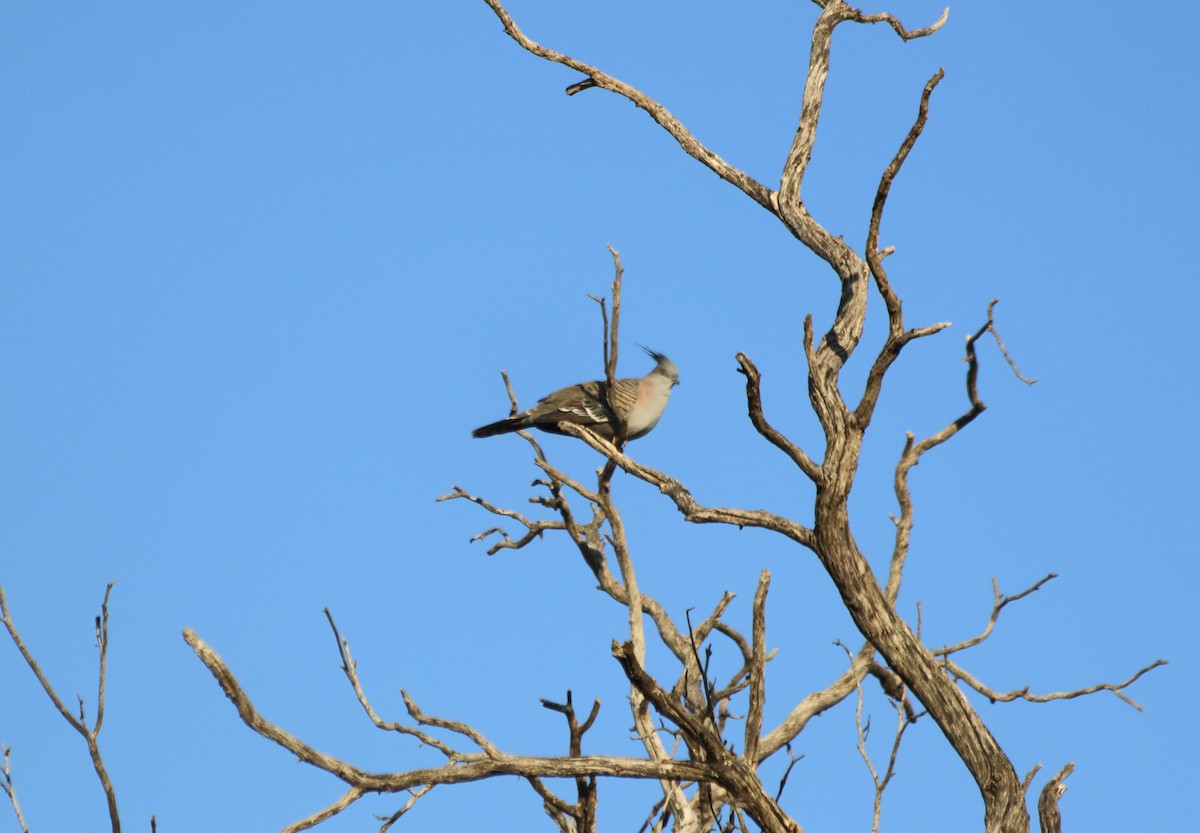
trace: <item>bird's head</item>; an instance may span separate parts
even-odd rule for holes
[[[638,346],[652,358],[656,361],[656,366],[651,373],[660,375],[669,380],[671,387],[680,384],[679,377],[679,372],[676,366],[669,358],[664,355],[639,344]]]

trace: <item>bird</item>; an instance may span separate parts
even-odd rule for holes
[[[560,389],[542,398],[535,406],[520,414],[479,427],[472,432],[472,437],[481,438],[533,428],[554,434],[565,435],[558,423],[569,423],[585,426],[607,440],[613,441],[618,421],[623,421],[627,440],[643,437],[654,428],[663,414],[674,386],[679,385],[679,371],[666,355],[641,347],[657,364],[645,377],[615,380],[610,393],[606,381],[585,382]]]

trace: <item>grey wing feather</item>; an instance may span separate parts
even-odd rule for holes
[[[609,419],[609,412],[602,399],[603,382],[591,382],[579,385],[576,390],[577,396],[572,396],[570,400],[559,405],[558,410],[565,413],[571,413],[589,420],[595,423],[607,423]]]
[[[545,397],[532,409],[527,413],[540,423],[565,420],[585,424],[608,423],[610,416],[609,412],[603,401],[602,395],[603,383],[597,382],[588,382],[562,389]],[[567,414],[578,418],[567,420]]]

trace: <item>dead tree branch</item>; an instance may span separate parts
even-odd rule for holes
[[[1039,821],[1042,833],[1062,833],[1061,817],[1058,806],[1059,801],[1067,789],[1065,779],[1073,772],[1075,767],[1074,763],[1068,763],[1052,778],[1045,785],[1039,797],[1038,804]]]
[[[948,6],[937,21],[929,26],[911,30],[907,30],[898,19],[889,13],[865,14],[858,10],[851,10],[852,15],[850,19],[860,23],[869,24],[880,22],[887,22],[901,39],[907,41],[932,35],[944,25],[948,18],[949,10]],[[817,5],[826,5],[822,1]]]
[[[481,751],[475,752],[460,751],[443,742],[430,743],[449,759],[445,766],[390,773],[372,773],[317,750],[261,715],[223,660],[194,632],[185,628],[184,639],[213,675],[247,727],[295,755],[300,761],[331,774],[353,789],[321,813],[336,814],[357,799],[357,793],[382,793],[414,792],[411,802],[435,785],[464,783],[505,775],[517,775],[529,778],[584,778],[601,776],[660,780],[672,783],[715,780],[713,769],[698,762],[665,758],[653,760],[612,756],[532,757],[505,754],[469,724],[424,714],[408,693],[401,690],[408,713],[418,725],[437,728],[465,737]],[[407,733],[426,743],[432,737],[409,726]],[[395,724],[370,717],[378,728],[396,731]],[[347,649],[342,654],[346,669],[356,669]],[[357,678],[347,674],[358,695]],[[346,641],[338,636],[340,654]],[[375,710],[363,703],[369,717]]]
[[[992,634],[1000,613],[1008,604],[1018,601],[1030,595],[1058,576],[1052,572],[1024,590],[1012,596],[1001,595],[998,579],[993,577],[992,583],[994,598],[993,607],[983,631],[974,637],[944,648],[933,651],[935,656],[944,657],[975,646],[983,642]]]
[[[615,462],[622,470],[656,487],[673,501],[686,520],[695,523],[722,523],[736,526],[740,528],[751,527],[767,529],[777,532],[807,547],[811,547],[815,540],[812,531],[803,525],[784,517],[764,510],[745,510],[720,507],[707,507],[700,505],[682,483],[666,474],[639,463],[620,451],[608,441],[582,427],[564,423],[562,426],[566,432],[581,439],[593,448]]]
[[[746,392],[749,418],[758,432],[790,458],[813,483],[820,486],[823,476],[820,467],[801,449],[770,424],[764,415],[761,398],[761,375],[756,365],[744,353],[740,352],[735,356],[740,366],[739,371],[746,376]]]
[[[348,791],[331,804],[307,817],[287,826],[281,830],[281,833],[299,833],[299,831],[308,830],[329,819],[346,809],[367,793],[358,787],[351,787]]]
[[[95,618],[95,630],[99,659],[96,717],[92,725],[88,726],[85,718],[82,697],[77,695],[79,713],[78,718],[65,706],[20,635],[9,610],[2,586],[0,586],[0,618],[14,644],[55,707],[71,727],[84,738],[92,763],[105,795],[112,833],[120,833],[121,825],[115,791],[103,760],[98,743],[98,736],[102,727],[105,711],[105,697],[107,673],[107,654],[109,642],[108,622],[109,618],[108,604],[111,592],[116,582],[112,580],[106,587],[101,607],[101,614]]]
[[[855,411],[856,420],[864,426],[869,423],[881,392],[884,377],[902,350],[910,341],[936,333],[949,326],[947,322],[905,331],[901,301],[891,285],[883,265],[883,259],[892,249],[880,250],[879,236],[883,213],[893,182],[924,129],[928,116],[930,96],[945,74],[940,68],[928,81],[921,96],[917,118],[894,157],[882,174],[871,212],[865,251],[868,266],[888,313],[889,323],[889,335],[869,371],[863,395]]]
[[[773,210],[770,190],[739,169],[728,163],[697,140],[685,126],[663,106],[645,94],[596,68],[543,46],[526,36],[513,20],[499,0],[484,0],[502,22],[505,32],[524,49],[538,57],[567,67],[585,76],[586,80],[572,85],[566,89],[569,95],[595,86],[623,96],[644,111],[676,140],[684,151],[699,161],[723,179],[737,187],[766,209]]]
[[[864,439],[889,371],[908,342],[940,332],[947,323],[907,329],[898,295],[882,263],[893,250],[878,242],[884,209],[893,185],[928,121],[931,97],[943,74],[938,70],[924,86],[915,120],[881,176],[868,223],[866,253],[860,254],[811,215],[801,189],[813,151],[829,68],[833,33],[840,23],[887,24],[904,41],[933,34],[948,18],[910,30],[890,13],[864,13],[839,0],[818,0],[797,127],[781,171],[779,191],[772,191],[712,152],[660,103],[597,68],[541,45],[524,34],[499,0],[485,0],[512,39],[531,54],[583,74],[567,94],[596,87],[618,94],[646,111],[687,153],[778,217],[792,235],[830,266],[841,286],[840,300],[829,328],[818,338],[811,313],[804,317],[803,342],[809,398],[826,440],[820,463],[774,427],[763,410],[760,369],[743,353],[737,354],[751,425],[786,456],[815,487],[811,527],[769,511],[703,506],[678,479],[638,462],[625,452],[623,426],[615,426],[613,443],[582,426],[562,422],[561,432],[582,440],[606,458],[594,489],[552,464],[529,434],[535,465],[544,473],[530,502],[551,512],[548,521],[497,506],[456,486],[438,500],[465,499],[525,530],[515,539],[498,526],[471,539],[495,538],[488,553],[525,547],[548,532],[566,532],[604,592],[624,608],[630,638],[612,647],[629,682],[634,738],[643,745],[645,758],[583,756],[581,742],[599,707],[580,725],[572,704],[543,703],[568,718],[569,755],[553,758],[508,755],[467,723],[426,715],[402,689],[408,722],[381,719],[363,691],[350,650],[327,611],[346,676],[374,727],[410,736],[446,757],[443,767],[374,774],[319,752],[261,716],[221,659],[190,630],[183,634],[250,728],[349,785],[350,791],[321,813],[335,814],[365,793],[410,791],[411,798],[389,824],[434,786],[513,774],[528,779],[561,833],[592,833],[595,823],[596,779],[601,776],[658,779],[662,794],[646,824],[688,832],[747,830],[749,819],[769,833],[800,831],[757,777],[760,762],[789,745],[809,721],[857,691],[859,747],[875,782],[875,828],[905,728],[928,712],[977,783],[984,803],[986,833],[1028,832],[1027,788],[957,683],[988,693],[950,658],[988,639],[1001,609],[1041,585],[1010,598],[999,595],[984,633],[937,653],[930,651],[894,608],[910,544],[913,510],[907,475],[923,454],[953,437],[986,409],[977,389],[976,341],[990,331],[1015,374],[1022,377],[995,329],[992,301],[985,325],[966,339],[968,410],[944,428],[919,442],[910,432],[893,477],[899,510],[886,583],[881,585],[851,532],[849,503]],[[763,570],[753,602],[750,640],[722,618],[733,596],[725,592],[707,619],[684,634],[654,597],[640,588],[625,524],[611,492],[617,467],[666,494],[688,522],[761,528],[784,536],[818,557],[864,640],[845,671],[823,689],[802,699],[779,725],[764,733],[767,574]],[[856,406],[845,402],[841,372],[862,340],[872,286],[888,310],[889,334],[876,355]],[[872,674],[894,704],[899,722],[886,769],[880,774],[866,750],[867,725],[862,720],[862,680]],[[618,365],[621,257],[610,245],[615,269],[610,305],[600,297],[605,383],[611,390]],[[647,670],[647,621],[678,663],[674,685],[660,685]],[[714,632],[731,641],[739,654],[728,676],[712,668]],[[740,755],[725,735],[735,699],[747,708]],[[577,800],[571,804],[548,789],[543,778],[575,778]],[[1121,685],[1103,684],[1090,690],[1121,691],[1158,662]],[[519,410],[507,374],[503,375],[513,414]],[[571,507],[576,498],[587,501],[590,519]]]
[[[380,833],[385,833],[405,814],[415,805],[418,800],[431,791],[435,787],[431,783],[418,788],[408,790],[410,797],[403,806],[385,820],[384,824],[380,829]]]
[[[455,485],[450,493],[439,496],[435,502],[441,502],[454,499],[464,499],[476,504],[495,515],[515,520],[526,528],[526,534],[517,540],[512,540],[503,527],[492,527],[472,537],[471,542],[483,540],[493,535],[499,535],[501,540],[488,548],[487,555],[493,555],[503,549],[520,549],[542,536],[545,531],[566,529],[565,523],[556,521],[534,521],[515,511],[495,506],[486,500],[471,494]]]
[[[699,719],[661,688],[645,671],[637,659],[631,643],[621,645],[613,642],[613,654],[632,684],[639,690],[661,715],[678,727],[695,760],[711,764],[716,781],[728,794],[729,803],[742,808],[763,830],[772,833],[800,833],[800,827],[781,810],[778,805],[765,791],[752,766],[732,753],[712,726]]]
[[[1036,703],[1044,703],[1059,700],[1066,700],[1088,695],[1103,691],[1111,692],[1124,702],[1139,711],[1144,711],[1143,707],[1123,692],[1127,688],[1151,670],[1167,664],[1167,660],[1159,659],[1141,668],[1123,682],[1115,683],[1102,683],[1074,690],[1039,695],[1031,693],[1028,686],[1021,689],[1005,692],[1000,692],[985,685],[950,659],[945,659],[941,662],[954,680],[960,680],[992,702],[1010,702],[1018,699]]]
[[[870,726],[870,718],[864,724],[863,717],[864,694],[860,683],[856,683],[856,693],[855,722],[857,738],[857,748],[873,780],[874,792],[871,833],[877,833],[880,825],[883,794],[894,776],[899,749],[906,729],[916,720],[902,690],[893,699],[893,704],[897,717],[897,727],[894,735],[886,768],[881,777],[866,747]],[[842,643],[838,642],[853,665],[855,657]]]
[[[0,788],[8,799],[15,815],[18,824],[22,833],[29,833],[29,829],[25,821],[11,777],[11,746],[0,746],[0,751],[3,755],[3,780],[0,784]]]
[[[595,776],[585,777],[581,776],[576,778],[577,801],[573,804],[568,804],[548,790],[540,779],[530,779],[530,783],[546,803],[546,811],[552,818],[561,819],[557,822],[560,829],[569,833],[595,833],[598,801]],[[595,700],[588,716],[582,724],[578,721],[572,702],[572,694],[568,691],[565,703],[561,704],[545,699],[541,701],[544,707],[563,714],[567,720],[569,735],[569,756],[582,757],[582,736],[590,729],[599,713],[600,699]],[[570,817],[570,822],[561,817]]]
[[[759,747],[761,738],[765,697],[765,678],[766,654],[765,631],[766,625],[765,604],[770,582],[770,572],[763,569],[760,576],[753,603],[752,638],[752,648],[749,676],[749,707],[746,720],[744,739],[744,757],[751,767],[757,766]]]

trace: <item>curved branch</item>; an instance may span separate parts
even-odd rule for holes
[[[264,718],[255,707],[223,660],[193,631],[185,629],[182,636],[212,674],[246,725],[258,734],[282,747],[304,762],[329,773],[350,785],[368,792],[391,793],[411,790],[427,785],[463,783],[505,775],[570,778],[590,775],[627,778],[684,781],[713,781],[718,777],[712,768],[696,762],[677,760],[650,760],[612,756],[555,757],[517,756],[495,752],[495,757],[482,757],[462,763],[393,773],[369,773],[339,759],[320,752]]]
[[[976,351],[976,343],[987,331],[999,339],[994,320],[994,308],[1000,299],[994,298],[988,303],[986,323],[966,338],[966,354],[964,360],[968,366],[966,377],[966,390],[970,408],[961,416],[936,433],[914,444],[911,432],[896,470],[896,480],[907,492],[907,475],[909,470],[918,463],[923,454],[948,440],[982,413],[987,407],[979,396],[977,382],[979,367]],[[1016,374],[1030,385],[1034,382],[1021,377],[1005,350],[1005,357]]]
[[[227,697],[233,704],[243,722],[252,730],[289,751],[302,761],[330,773],[350,785],[365,786],[372,781],[373,776],[338,759],[320,752],[264,718],[254,706],[222,659],[192,629],[184,629],[183,638],[218,682]]]
[[[750,419],[756,430],[770,442],[786,454],[815,484],[820,485],[823,481],[823,474],[820,467],[804,451],[771,425],[766,419],[763,410],[761,396],[761,375],[755,364],[744,353],[740,352],[735,355],[740,367],[739,371],[746,376],[746,394]]]
[[[946,327],[947,323],[905,332],[901,302],[890,283],[883,265],[883,258],[893,250],[879,250],[879,232],[883,213],[892,184],[923,130],[928,117],[929,103],[933,91],[945,74],[940,68],[928,81],[921,96],[917,118],[894,157],[883,172],[876,194],[869,223],[865,253],[868,266],[887,309],[889,320],[889,336],[869,372],[863,395],[855,411],[859,424],[864,427],[869,423],[880,394],[885,375],[904,347],[914,339],[935,333]]]
[[[810,549],[815,548],[815,537],[811,529],[782,516],[763,510],[748,510],[719,507],[707,507],[700,505],[680,481],[664,473],[638,463],[619,450],[611,443],[579,425],[564,422],[557,425],[563,432],[581,439],[594,449],[607,457],[629,474],[655,486],[670,498],[687,521],[695,523],[721,523],[737,526],[762,528],[778,532]]]
[[[1012,596],[1005,596],[1000,593],[998,580],[994,577],[992,581],[994,597],[993,607],[987,623],[983,631],[975,636],[954,645],[932,651],[934,656],[943,657],[976,646],[989,638],[993,631],[1001,611],[1004,607],[1013,602],[1018,601],[1034,593],[1051,580],[1057,578],[1057,574],[1051,573],[1024,590]]]
[[[842,702],[852,693],[869,671],[875,654],[875,647],[867,641],[855,655],[850,667],[824,688],[804,697],[779,725],[762,737],[759,747],[758,760],[763,761],[787,745],[804,730],[809,721]]]
[[[828,76],[833,31],[839,23],[853,18],[854,10],[840,0],[822,3],[823,9],[814,26],[798,125],[782,171],[779,198],[781,209],[787,204],[794,210],[802,206],[801,187],[811,157],[824,96],[824,87]]]
[[[961,681],[993,702],[1009,702],[1020,699],[1028,702],[1041,703],[1071,699],[1096,693],[1102,691],[1110,691],[1124,702],[1139,711],[1144,711],[1141,705],[1123,692],[1143,675],[1156,668],[1168,664],[1166,660],[1159,659],[1140,669],[1122,683],[1102,683],[1079,689],[1039,695],[1030,693],[1029,687],[1002,693],[987,686],[974,677],[950,659],[943,659],[939,661],[954,679]]]
[[[871,213],[865,250],[866,258],[889,313],[892,339],[898,337],[903,331],[903,326],[900,301],[888,281],[882,265],[883,255],[878,246],[880,225],[891,186],[923,130],[928,117],[929,103],[933,91],[944,76],[944,70],[940,69],[928,81],[922,93],[917,117],[893,159],[884,170],[877,190]]]
[[[1044,786],[1039,797],[1038,806],[1039,822],[1043,833],[1061,833],[1061,816],[1058,807],[1058,802],[1067,789],[1065,779],[1073,772],[1075,767],[1074,763],[1068,763]]]
[[[487,555],[494,555],[502,549],[521,549],[548,530],[561,530],[566,528],[562,522],[554,521],[534,521],[513,510],[497,507],[486,500],[467,492],[457,485],[452,485],[452,492],[439,496],[434,502],[441,502],[456,499],[463,499],[479,505],[492,514],[514,520],[526,527],[526,534],[514,541],[502,527],[492,527],[472,537],[471,542],[483,540],[494,534],[499,535],[501,540],[488,548]]]
[[[568,95],[592,87],[599,87],[624,97],[644,111],[674,138],[685,152],[706,166],[724,180],[738,188],[763,207],[775,214],[771,191],[744,172],[724,160],[701,143],[678,119],[659,103],[635,88],[587,64],[555,51],[532,40],[522,32],[499,0],[484,0],[504,25],[504,31],[523,48],[536,56],[568,67],[586,76],[587,81],[568,87]]]
[[[948,440],[982,413],[987,407],[978,394],[977,381],[979,367],[975,344],[993,325],[993,309],[998,300],[994,299],[989,303],[987,322],[974,333],[966,337],[966,355],[964,360],[968,365],[966,377],[966,389],[970,407],[965,413],[936,433],[914,444],[912,432],[908,433],[905,447],[897,466],[895,477],[898,493],[902,489],[906,498],[908,493],[907,476],[910,469],[917,464],[923,454]]]
[[[858,10],[854,10],[851,19],[859,23],[870,24],[885,22],[891,26],[899,37],[906,41],[924,37],[931,35],[940,29],[947,21],[950,8],[946,7],[938,20],[928,26],[913,30],[908,30],[890,13],[865,14]]]

